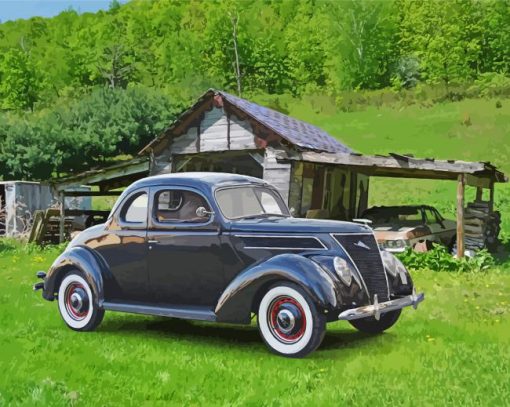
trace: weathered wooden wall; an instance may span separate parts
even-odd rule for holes
[[[211,152],[235,150],[255,149],[257,148],[254,141],[254,133],[250,124],[246,121],[241,120],[233,114],[227,114],[223,107],[213,107],[210,111],[206,111],[199,123],[195,123],[183,134],[173,139],[171,144],[161,155],[156,158],[159,161],[175,154],[189,154],[203,152]]]
[[[300,215],[302,210],[302,204],[303,182],[303,168],[304,166],[302,162],[293,162],[291,168],[290,182],[289,189],[289,199],[288,204],[290,208],[294,208],[296,217]]]
[[[263,179],[277,188],[287,204],[289,204],[289,192],[291,180],[291,163],[279,163],[276,159],[276,150],[272,148],[267,148],[265,151],[263,166],[264,169],[263,174]]]

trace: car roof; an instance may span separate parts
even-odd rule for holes
[[[198,188],[205,187],[209,189],[233,185],[246,184],[269,185],[261,179],[249,176],[235,174],[214,172],[183,172],[181,173],[163,174],[144,178],[132,184],[129,189],[150,186],[163,186],[168,185],[185,186]]]

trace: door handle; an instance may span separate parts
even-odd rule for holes
[[[159,240],[148,240],[148,243],[151,244],[155,244],[160,243]]]

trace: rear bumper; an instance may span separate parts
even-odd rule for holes
[[[397,299],[379,303],[377,299],[377,295],[374,296],[373,304],[356,308],[346,310],[340,313],[338,317],[339,320],[352,320],[369,317],[374,317],[378,320],[381,314],[387,312],[396,310],[411,306],[416,309],[419,303],[424,300],[424,293],[417,294],[413,290],[413,294]]]

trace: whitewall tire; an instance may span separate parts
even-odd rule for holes
[[[58,293],[58,305],[60,313],[67,326],[74,330],[81,331],[89,331],[95,329],[101,322],[104,316],[104,310],[99,308],[95,297],[89,284],[81,273],[77,271],[72,271],[65,275],[60,285]]]
[[[260,303],[258,310],[258,325],[262,338],[272,352],[289,357],[303,357],[315,350],[321,343],[325,333],[326,317],[318,312],[313,302],[307,293],[295,283],[278,283],[269,288]]]

